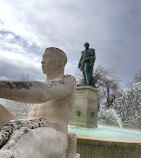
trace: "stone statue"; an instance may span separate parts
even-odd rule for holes
[[[21,158],[39,158],[37,157],[44,158],[65,158],[66,152],[67,150],[68,124],[71,118],[73,106],[74,106],[75,98],[76,81],[74,77],[70,75],[64,75],[64,68],[67,62],[67,58],[65,53],[61,50],[57,48],[51,47],[46,49],[42,59],[42,67],[43,73],[47,75],[47,80],[45,83],[36,81],[0,81],[0,97],[3,98],[26,103],[32,103],[29,109],[28,120],[17,120],[16,116],[15,116],[4,107],[5,106],[0,105],[0,127],[1,125],[0,134],[0,157],[3,158],[6,154],[10,157],[16,158],[20,157]],[[13,136],[6,142],[9,137],[9,132]],[[9,121],[13,119],[15,121]]]
[[[82,72],[83,74],[84,85],[87,85],[94,86],[93,70],[94,63],[96,58],[95,53],[95,49],[89,48],[89,43],[86,43],[84,44],[85,50],[81,52],[81,56],[78,66]]]

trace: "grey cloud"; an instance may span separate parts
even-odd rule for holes
[[[12,43],[13,44],[15,44],[21,46],[23,50],[24,51],[28,53],[30,53],[34,52],[34,54],[38,54],[42,52],[41,51],[42,49],[38,47],[36,43],[33,42],[32,44],[27,43],[30,41],[28,41],[22,37],[18,35],[13,32],[5,30],[0,30],[0,34],[1,38],[0,41],[4,42],[2,43],[4,44],[0,46],[1,49],[4,50],[22,53],[18,51],[21,51],[15,48],[12,48]],[[8,39],[6,38],[10,35],[14,36],[12,37],[14,38]],[[11,47],[7,47],[7,44],[10,44],[11,46]]]
[[[45,81],[45,75],[43,75],[43,74],[40,69],[40,71],[39,71],[33,68],[19,68],[19,67],[8,63],[3,61],[1,61],[0,69],[0,73],[1,79],[5,79],[3,78],[10,80],[16,80],[20,79],[21,74],[28,74],[28,73],[32,74],[35,80],[44,81]]]
[[[137,0],[108,0],[104,1],[94,0],[73,0],[69,1],[63,0],[60,1],[54,0],[50,1],[34,1],[34,3],[22,1],[25,3],[21,4],[20,1],[13,5],[11,1],[6,1],[8,2],[21,13],[24,13],[24,15],[21,19],[30,30],[31,28],[31,32],[35,34],[41,43],[41,48],[39,48],[37,43],[33,44],[33,46],[29,46],[28,43],[30,36],[26,43],[25,40],[20,43],[19,41],[15,39],[15,42],[23,47],[26,52],[33,52],[39,54],[42,49],[49,46],[53,46],[58,47],[64,50],[67,54],[69,67],[77,67],[77,63],[80,57],[80,52],[84,49],[83,45],[86,41],[90,43],[91,47],[96,48],[96,60],[95,67],[102,65],[106,68],[113,68],[121,78],[124,84],[130,81],[137,70],[141,69],[140,58],[141,60],[141,52],[140,54],[141,47],[140,43],[141,39],[141,16],[140,12],[141,8],[141,1]],[[24,38],[20,36],[21,40]]]

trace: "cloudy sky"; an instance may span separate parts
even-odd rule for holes
[[[36,80],[44,80],[45,76],[42,74],[40,61],[45,48],[52,46],[57,47],[65,51],[68,57],[68,63],[65,72],[76,76],[78,71],[77,67],[80,56],[80,52],[84,49],[82,45],[86,42],[89,42],[91,47],[96,49],[96,60],[95,67],[101,65],[107,69],[113,69],[117,72],[115,73],[121,78],[123,86],[124,85],[131,81],[135,73],[141,70],[141,0],[0,0],[0,79],[10,79],[15,80],[19,78],[21,73],[31,73]]]

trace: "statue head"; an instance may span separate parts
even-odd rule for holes
[[[63,71],[64,73],[64,68],[67,62],[67,57],[65,53],[61,50],[57,48],[53,47],[48,47],[50,48],[45,49],[45,51],[42,58],[42,69],[44,74],[49,75],[54,73],[55,74],[57,72],[61,72]]]
[[[87,50],[89,47],[89,43],[87,41],[84,45],[84,46]]]

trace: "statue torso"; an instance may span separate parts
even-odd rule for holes
[[[74,104],[75,98],[75,92],[69,95],[64,98],[61,99],[51,100],[45,103],[41,104],[33,104],[30,106],[28,115],[28,119],[33,119],[41,117],[47,117],[51,120],[50,121],[57,123],[62,129],[62,130],[66,130],[69,121],[70,121],[72,113],[72,109]]]
[[[85,61],[87,62],[84,63],[94,64],[95,58],[95,50],[91,48],[83,51],[82,52],[82,60],[83,60],[89,57],[89,59]],[[91,57],[93,58],[90,58]]]

